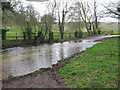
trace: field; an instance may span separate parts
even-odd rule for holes
[[[113,30],[114,34],[120,34],[118,30],[119,28],[118,27],[118,23],[100,23],[100,29],[103,30],[108,31]]]
[[[69,62],[69,63],[59,70],[59,78],[61,78],[66,84],[69,88],[118,88],[118,55],[118,40],[117,38],[115,39],[108,40],[101,42],[103,43],[99,43],[88,49],[75,58],[70,59]]]

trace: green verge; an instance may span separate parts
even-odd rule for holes
[[[117,88],[118,86],[118,52],[118,39],[116,38],[114,39],[106,40],[100,43],[98,43],[92,47],[88,49],[84,52],[79,55],[75,58],[70,59],[66,65],[62,68],[59,71],[59,78],[66,83],[66,85],[70,88]]]

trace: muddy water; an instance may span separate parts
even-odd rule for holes
[[[7,77],[8,75],[19,76],[25,75],[29,73],[33,72],[42,68],[52,67],[52,65],[57,63],[59,60],[64,59],[68,57],[73,54],[80,52],[92,46],[98,42],[93,42],[96,40],[108,37],[112,37],[115,35],[111,35],[107,36],[100,36],[92,37],[88,39],[83,39],[81,43],[81,40],[73,41],[69,41],[62,43],[56,43],[49,45],[45,44],[40,46],[26,47],[16,47],[2,50],[2,60],[3,74],[3,78]]]

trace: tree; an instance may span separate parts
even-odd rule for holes
[[[65,20],[66,15],[67,11],[66,12],[64,8],[62,11],[62,15],[61,17],[58,9],[58,13],[59,23],[59,28],[61,36],[61,39],[63,39],[64,32]],[[61,18],[62,16],[62,20]]]
[[[104,12],[104,13],[106,16],[110,16],[110,17],[119,19],[120,17],[120,1],[116,1],[118,2],[110,2],[109,4],[103,5],[106,9]]]
[[[12,2],[2,2],[2,11],[5,12],[3,11],[8,10],[13,11],[13,7],[15,6],[10,3]]]
[[[19,3],[19,7],[17,8],[15,13],[14,16],[14,20],[15,24],[20,26],[21,27],[21,31],[24,32],[26,31],[23,29],[26,25],[27,24],[26,21],[26,13],[25,8],[22,3]]]
[[[96,34],[96,30],[100,29],[99,28],[99,21],[101,18],[101,13],[99,11],[98,13],[97,6],[98,8],[96,0],[94,0],[93,8],[94,12],[93,19],[94,17],[94,21],[92,23],[93,27],[93,31],[95,35]]]
[[[84,23],[87,30],[89,33],[89,25],[91,29],[91,20],[92,16],[89,4],[87,2],[77,1],[75,4],[75,8],[77,8],[79,10],[77,11],[79,16],[80,16],[80,18]]]
[[[48,26],[49,32],[49,42],[50,42],[52,38],[53,40],[53,32],[51,32],[53,27],[54,21],[55,23],[56,17],[55,15],[56,11],[55,10],[57,5],[56,0],[53,0],[53,2],[51,1],[48,2],[47,6],[48,14],[45,15],[48,15],[44,17],[48,18],[48,21],[47,21],[49,24],[46,23],[46,26]],[[44,19],[44,21],[45,21],[45,20]]]
[[[79,8],[77,6],[73,5],[74,6],[76,7],[70,7],[69,10],[69,14],[68,19],[73,23],[68,23],[70,24],[69,27],[73,29],[74,27],[74,30],[79,32],[81,35],[83,31],[82,30],[84,27],[83,22],[79,13]]]
[[[42,17],[41,18],[41,22],[44,26],[45,25],[46,30],[45,31],[45,36],[43,37],[47,36],[47,32],[49,32],[49,40],[50,42],[52,35],[51,37],[52,30],[52,26],[54,23],[56,19],[55,16],[54,18],[52,14],[46,14]]]
[[[61,37],[61,39],[63,39],[64,31],[65,23],[66,15],[68,12],[68,3],[63,0],[59,1],[60,0],[53,0],[53,2],[51,2],[48,4],[49,8],[49,10],[52,14],[54,17],[55,15],[58,21],[58,25]]]
[[[24,36],[25,32],[28,39],[29,40],[33,39],[32,37],[34,34],[34,38],[37,39],[36,36],[36,31],[37,33],[36,26],[38,22],[37,17],[36,18],[37,13],[34,9],[34,7],[30,4],[26,7],[25,8],[21,2],[19,5],[19,7],[17,7],[14,13],[14,19],[15,25],[16,25],[20,26]],[[35,29],[33,32],[33,27]]]
[[[5,26],[10,24],[10,20],[14,21],[11,19],[13,19],[14,7],[18,4],[10,1],[12,0],[9,1],[11,2],[1,2],[0,0],[0,2],[2,6],[2,26]],[[6,32],[9,30],[5,29],[1,29],[2,33],[2,37],[5,37],[1,39],[5,40]]]
[[[81,32],[82,32],[80,26],[81,26],[80,23],[81,22],[83,21],[87,30],[88,30],[88,16],[87,15],[89,10],[87,10],[86,5],[86,3],[84,3],[81,1],[76,1],[73,5],[71,8],[70,6],[70,10],[72,10],[72,12],[70,16],[71,17],[76,21],[74,22],[79,22],[78,26],[79,24],[79,27],[78,27]],[[89,9],[89,8],[88,7],[88,9]]]
[[[19,1],[13,0],[15,1],[9,0],[9,2],[2,2],[2,12],[5,13],[6,16],[9,17],[5,12],[9,11],[10,12],[14,13],[14,9],[19,3]],[[4,19],[4,16],[1,18]],[[1,3],[1,2],[0,1],[0,3]]]
[[[52,25],[55,21],[57,19],[50,14],[46,14],[42,17],[41,18],[41,23],[47,24],[50,30],[51,30],[52,26]]]
[[[37,40],[36,35],[36,26],[38,22],[36,18],[37,13],[36,12],[34,8],[30,3],[27,7],[26,12],[26,33],[29,40],[31,40],[33,35],[34,35],[34,39]],[[35,27],[35,31],[34,33],[32,27]]]
[[[57,5],[58,18],[59,30],[61,35],[61,39],[63,39],[64,34],[64,30],[65,24],[66,15],[68,12],[68,5],[67,4],[69,3],[62,1],[64,2],[59,2]]]
[[[97,4],[95,3],[98,3],[94,0],[94,2],[93,3],[89,3],[84,1],[79,0],[75,0],[77,1],[73,4],[73,6],[69,8],[72,10],[70,17],[72,17],[75,21],[79,22],[78,26],[79,24],[79,30],[81,31],[82,32],[82,30],[80,30],[81,29],[83,28],[81,26],[80,22],[84,22],[86,29],[88,32],[89,34],[93,29],[94,33],[96,29],[97,31],[99,24],[99,14],[97,10]]]

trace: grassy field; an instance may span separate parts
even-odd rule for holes
[[[18,26],[13,26],[12,28],[8,27],[7,28],[7,29],[11,30],[7,32],[6,35],[7,36],[16,36],[17,33],[17,36],[23,36],[23,34],[20,27]],[[22,37],[17,38],[20,40],[24,38]],[[15,38],[6,38],[9,39],[17,39]]]
[[[66,84],[69,88],[118,88],[118,39],[110,39],[112,40],[107,40],[97,44],[90,48],[85,51],[75,58],[70,59],[68,64],[59,70],[59,78],[61,78]]]
[[[113,30],[114,34],[120,34],[120,32],[118,30],[118,23],[100,23],[99,29],[100,27],[101,30],[105,30],[108,31]]]

